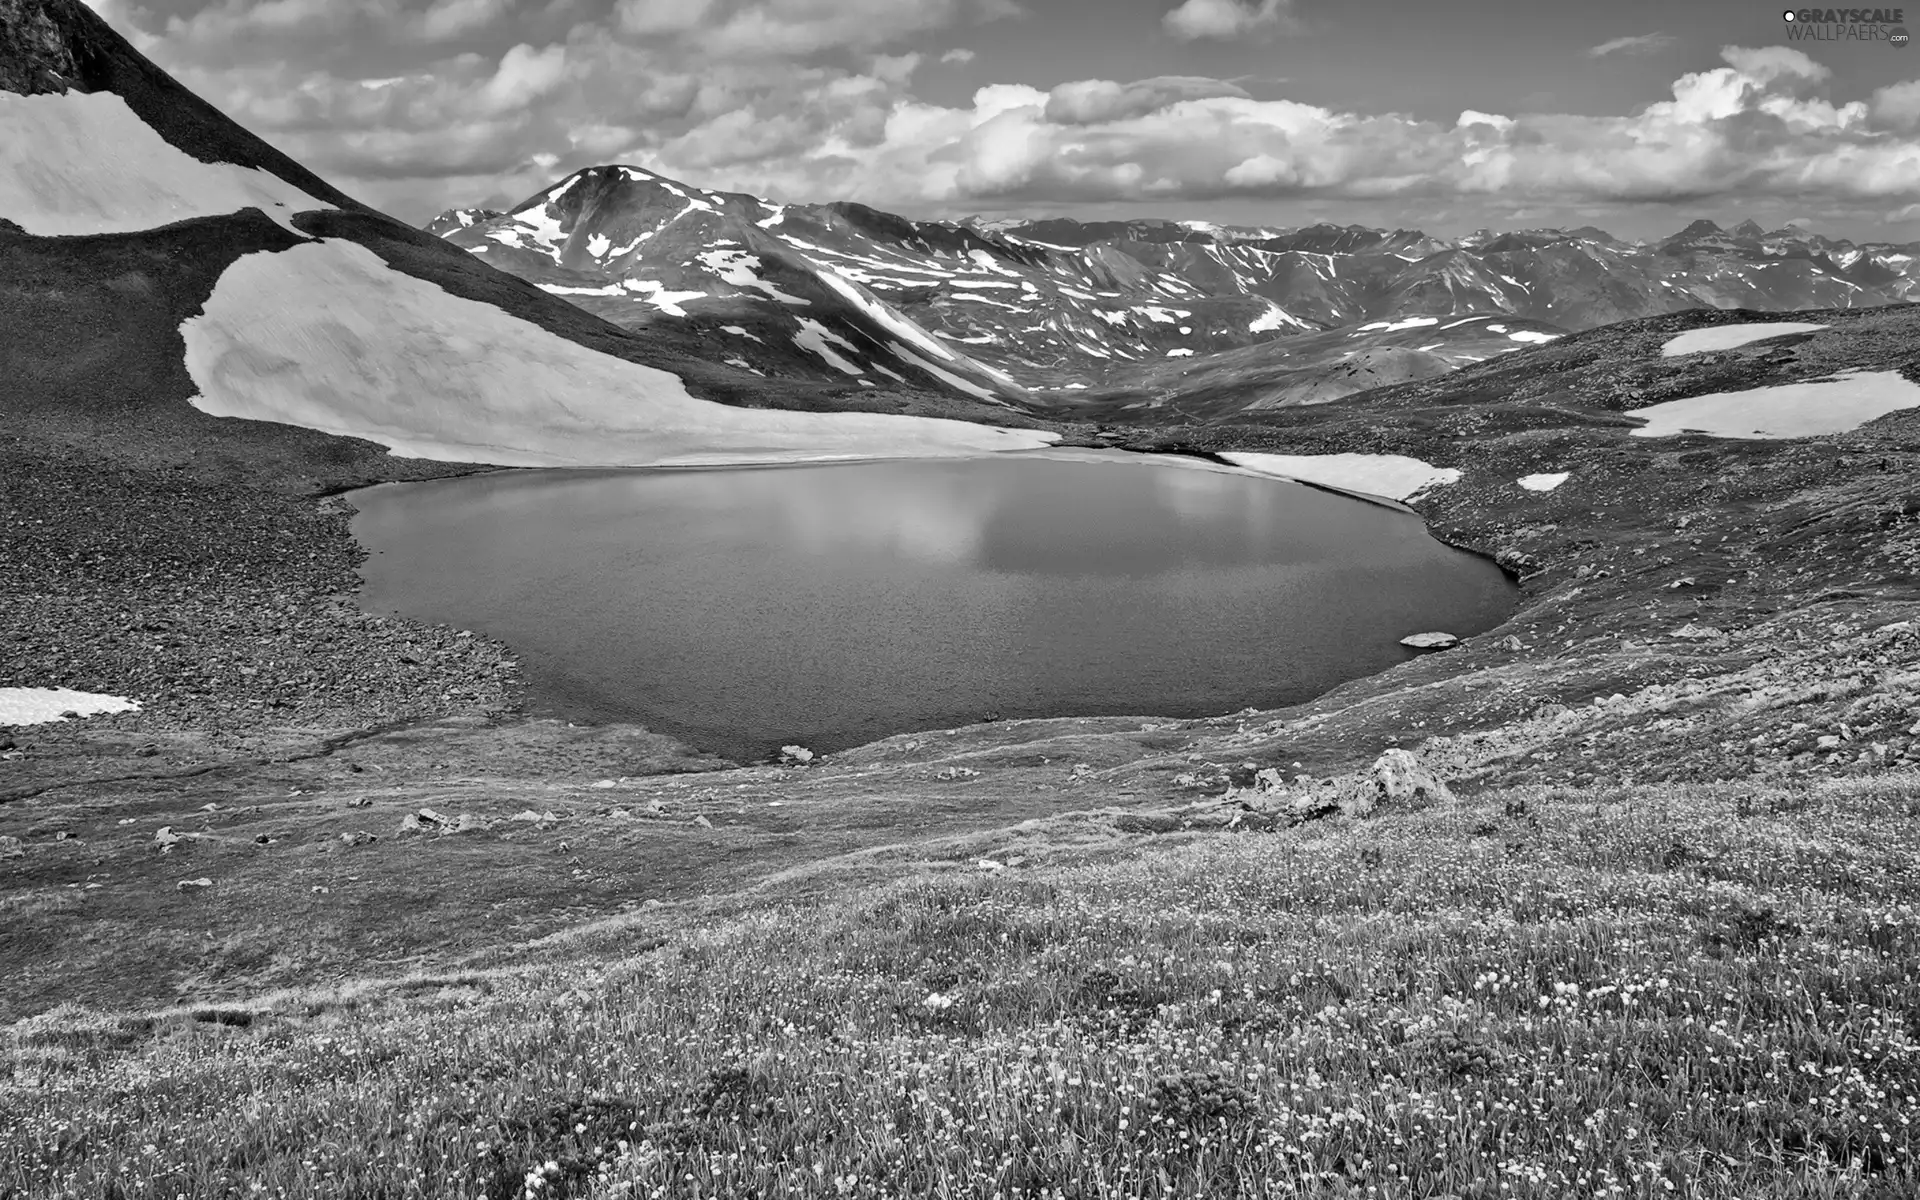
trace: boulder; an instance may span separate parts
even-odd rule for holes
[[[1397,748],[1388,750],[1379,756],[1362,777],[1365,785],[1359,792],[1342,803],[1342,809],[1350,816],[1366,815],[1381,805],[1416,808],[1452,802],[1455,798],[1450,789],[1409,751]]]
[[[176,886],[178,891],[183,892],[205,890],[213,887],[213,880],[207,877],[201,877],[196,879],[179,880]]]
[[[163,853],[168,853],[178,843],[185,839],[172,831],[170,826],[164,826],[156,831],[152,843]]]
[[[1727,636],[1724,632],[1716,628],[1689,623],[1673,631],[1670,636],[1689,640],[1716,640]]]
[[[16,837],[0,835],[0,859],[21,858],[25,856],[24,844]]]
[[[1385,751],[1364,771],[1322,780],[1303,777],[1289,783],[1277,768],[1260,770],[1251,789],[1233,789],[1226,798],[1250,804],[1250,812],[1272,811],[1281,822],[1294,824],[1340,814],[1352,817],[1366,817],[1381,808],[1420,808],[1455,800],[1449,788],[1410,751],[1396,748]]]
[[[1417,649],[1440,650],[1450,648],[1459,644],[1460,638],[1447,632],[1433,631],[1416,634],[1400,639],[1400,644]]]
[[[787,765],[802,765],[813,762],[815,756],[812,751],[803,746],[797,745],[786,745],[781,747],[780,754],[780,763]]]

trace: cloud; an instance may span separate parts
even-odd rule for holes
[[[1300,25],[1292,13],[1292,0],[1260,0],[1256,8],[1245,0],[1186,0],[1162,17],[1162,26],[1169,34],[1181,40],[1215,39],[1229,40],[1253,36],[1270,36],[1275,33],[1297,31]]]
[[[617,0],[614,11],[619,29],[632,35],[673,38],[714,58],[792,60],[835,49],[871,50],[898,42],[907,37],[969,21],[980,22],[1018,15],[1022,10],[1009,0],[696,0]]]
[[[849,117],[812,111],[813,101],[790,107],[777,125],[742,121],[698,127],[659,147],[657,169],[687,169],[709,187],[755,183],[793,197],[849,197],[882,207],[958,212],[983,207],[1258,197],[1411,198],[1562,204],[1799,196],[1852,202],[1910,194],[1920,186],[1920,141],[1873,129],[1865,101],[1835,104],[1823,94],[1828,70],[1791,47],[1726,48],[1721,67],[1685,74],[1673,83],[1671,96],[1625,116],[1462,112],[1451,126],[1396,114],[1368,115],[1286,100],[1255,100],[1225,81],[1177,77],[1135,81],[1080,80],[1045,91],[1011,84],[981,88],[967,106],[937,107],[879,88],[862,95],[862,105],[884,108],[884,137],[858,145],[838,129]]]
[[[1044,120],[1059,125],[1090,125],[1143,116],[1182,101],[1222,96],[1246,97],[1247,93],[1237,85],[1206,77],[1164,76],[1122,84],[1105,80],[1088,80],[1059,84],[1048,95],[1043,112]]]
[[[1617,37],[1591,47],[1585,52],[1589,58],[1600,58],[1616,53],[1637,54],[1652,53],[1673,44],[1677,39],[1664,33],[1655,32],[1650,34]]]
[[[1889,223],[1896,223],[1920,221],[1920,202],[1908,204],[1897,209],[1884,214],[1884,220]]]
[[[1920,79],[1883,87],[1873,93],[1869,106],[1870,112],[1877,123],[1892,130],[1911,130],[1920,125]]]
[[[618,26],[627,33],[643,36],[684,33],[701,28],[708,20],[715,7],[713,0],[618,0],[614,11]]]
[[[1853,205],[1878,214],[1920,195],[1920,80],[1837,102],[1831,72],[1793,47],[1724,47],[1719,65],[1679,75],[1667,96],[1620,116],[1464,111],[1440,121],[1249,95],[1239,82],[1194,75],[1072,80],[1049,88],[993,83],[954,103],[928,103],[912,90],[923,56],[886,43],[905,33],[1002,18],[1011,10],[986,0],[632,0],[544,35],[532,17],[514,24],[520,40],[506,51],[451,53],[456,31],[490,18],[489,0],[416,0],[409,11],[393,0],[219,0],[169,21],[150,53],[189,86],[353,194],[417,221],[446,206],[514,203],[570,171],[603,162],[630,161],[700,185],[796,201],[848,199],[921,216],[1151,203],[1161,208],[1228,198],[1297,201],[1333,212],[1362,200],[1416,201],[1423,211],[1767,199],[1832,213]],[[1238,3],[1236,21],[1291,18],[1283,5]],[[797,38],[776,56],[757,40],[778,28]],[[129,0],[93,0],[155,27]]]
[[[484,29],[492,25],[508,12],[508,0],[436,0],[412,21],[414,35],[424,41],[437,42],[455,39]]]
[[[551,93],[565,81],[567,74],[566,47],[559,45],[551,45],[537,51],[525,42],[514,46],[503,56],[494,75],[481,90],[479,99],[490,111],[501,112],[522,107]]]
[[[942,54],[939,60],[942,64],[964,64],[973,61],[976,56],[974,51],[964,48],[953,48]]]

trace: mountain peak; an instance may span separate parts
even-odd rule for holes
[[[1708,219],[1697,219],[1666,240],[1671,241],[1687,240],[1724,234],[1724,230],[1714,222]]]
[[[1755,238],[1765,236],[1765,231],[1757,222],[1749,218],[1744,220],[1731,231],[1734,236]]]

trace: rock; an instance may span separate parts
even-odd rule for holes
[[[1362,794],[1341,806],[1351,816],[1366,815],[1379,805],[1399,807],[1425,807],[1435,804],[1452,802],[1455,798],[1450,789],[1409,751],[1402,749],[1388,749],[1376,759],[1364,777],[1371,788],[1372,795]]]
[[[21,858],[25,856],[24,846],[20,839],[10,836],[0,836],[0,859]]]
[[[453,832],[461,833],[487,829],[489,823],[483,819],[473,814],[463,814],[459,818]]]
[[[342,843],[349,846],[359,846],[378,842],[378,837],[365,831],[356,831],[352,833],[343,833],[338,836]]]
[[[781,747],[780,754],[780,762],[785,765],[803,765],[814,761],[815,756],[812,751],[803,746],[797,745],[786,745]]]
[[[362,796],[353,800],[348,803],[347,807],[352,808],[361,808],[368,807],[373,803],[369,797]]]
[[[431,809],[423,807],[417,811],[417,815],[423,823],[440,826],[448,825],[446,818]]]
[[[552,822],[558,819],[551,813],[542,814],[528,808],[508,819],[514,822],[543,824]]]
[[[1526,648],[1520,638],[1514,635],[1509,635],[1499,642],[1500,648],[1510,652],[1520,652]]]
[[[1727,636],[1724,632],[1712,627],[1699,625],[1694,623],[1689,623],[1670,633],[1672,637],[1690,640],[1713,640],[1723,638]]]
[[[941,781],[946,781],[970,779],[978,777],[979,771],[961,766],[953,766],[941,770],[935,773],[934,778]]]
[[[181,880],[176,884],[177,891],[184,892],[208,889],[212,887],[214,881],[207,877],[201,877],[196,879]]]
[[[615,780],[609,778],[597,781],[589,786],[592,788],[602,790],[615,788],[617,784]]]
[[[705,815],[697,815],[693,822],[700,827],[709,830],[713,828],[712,822]]]
[[[1458,645],[1460,639],[1450,633],[1435,631],[1416,634],[1400,639],[1400,644],[1417,649],[1428,649],[1437,650],[1450,648]]]
[[[178,843],[184,839],[172,831],[170,826],[164,826],[156,831],[152,842],[163,853],[168,853]]]
[[[1122,832],[1160,834],[1178,831],[1182,824],[1178,817],[1168,812],[1137,812],[1118,815],[1113,822],[1114,828]]]
[[[399,827],[399,835],[404,836],[410,834],[427,832],[430,827],[427,823],[422,821],[417,813],[408,813],[403,817]]]
[[[982,858],[976,861],[976,866],[980,869],[992,872],[1000,871],[1006,869],[1006,864],[990,858]]]

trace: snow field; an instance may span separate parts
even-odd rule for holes
[[[1631,432],[1635,437],[1664,437],[1695,430],[1716,437],[1762,439],[1806,437],[1849,431],[1890,413],[1920,406],[1920,388],[1894,371],[1850,372],[1828,379],[1698,396],[1632,410],[1628,415],[1645,419],[1648,424]]]
[[[1461,472],[1454,468],[1440,468],[1409,456],[1360,453],[1341,453],[1314,455],[1288,455],[1251,452],[1224,452],[1220,455],[1230,462],[1261,473],[1404,501],[1429,487],[1449,484],[1460,480]]]
[[[248,253],[226,269],[201,313],[182,323],[186,368],[200,391],[191,403],[211,415],[281,422],[379,442],[401,456],[513,466],[709,465],[850,458],[946,456],[1047,446],[1059,435],[932,418],[852,413],[805,413],[736,408],[692,397],[674,374],[589,350],[490,305],[455,297],[435,285],[392,270],[371,250],[328,238],[278,253]]]
[[[252,206],[296,234],[289,220],[293,212],[335,208],[265,170],[228,163],[203,163],[170,144],[131,109],[120,95],[109,92],[20,95],[0,90],[0,214],[35,236],[69,236],[146,230],[193,218],[229,214]]]

